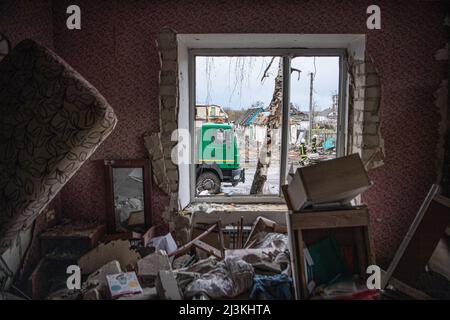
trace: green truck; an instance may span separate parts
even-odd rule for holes
[[[197,194],[201,194],[205,190],[210,194],[216,194],[220,192],[220,187],[222,182],[227,182],[235,186],[240,182],[245,182],[245,169],[240,168],[240,159],[239,152],[233,125],[228,123],[203,123],[200,128],[198,138],[198,160],[196,164],[196,188]]]

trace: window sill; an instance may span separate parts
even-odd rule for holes
[[[202,223],[211,224],[220,220],[224,226],[225,225],[238,222],[242,216],[244,224],[251,226],[259,215],[272,220],[281,225],[286,225],[286,214],[289,210],[285,204],[235,204],[213,203],[192,203],[181,212],[181,214],[186,215],[190,215],[192,223]]]

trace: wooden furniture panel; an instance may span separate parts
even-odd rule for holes
[[[370,230],[369,215],[367,207],[363,206],[348,210],[341,210],[318,212],[310,212],[306,213],[298,212],[295,213],[291,211],[287,216],[291,254],[291,259],[296,299],[305,299],[309,297],[305,276],[305,272],[303,248],[329,235],[333,235],[340,244],[344,246],[353,246],[356,254],[356,260],[358,272],[362,277],[366,277],[366,269],[368,265],[375,264],[375,258],[373,244],[371,237]]]

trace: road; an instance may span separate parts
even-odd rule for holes
[[[256,166],[256,162],[251,163],[241,163],[241,167],[245,168],[245,183],[240,183],[234,187],[228,183],[222,183],[221,187],[221,191],[226,194],[231,196],[242,195],[249,195],[255,172]],[[269,169],[268,179],[266,182],[263,190],[264,194],[274,195],[278,195],[279,193],[280,165],[279,161],[272,161],[271,165]]]

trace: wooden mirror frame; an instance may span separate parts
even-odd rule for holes
[[[151,199],[152,189],[151,164],[149,159],[131,159],[129,160],[104,160],[105,174],[106,203],[107,217],[107,229],[110,234],[123,232],[116,229],[114,197],[114,192],[113,169],[116,168],[143,168],[144,200],[144,216],[146,229],[152,227],[152,203]]]

